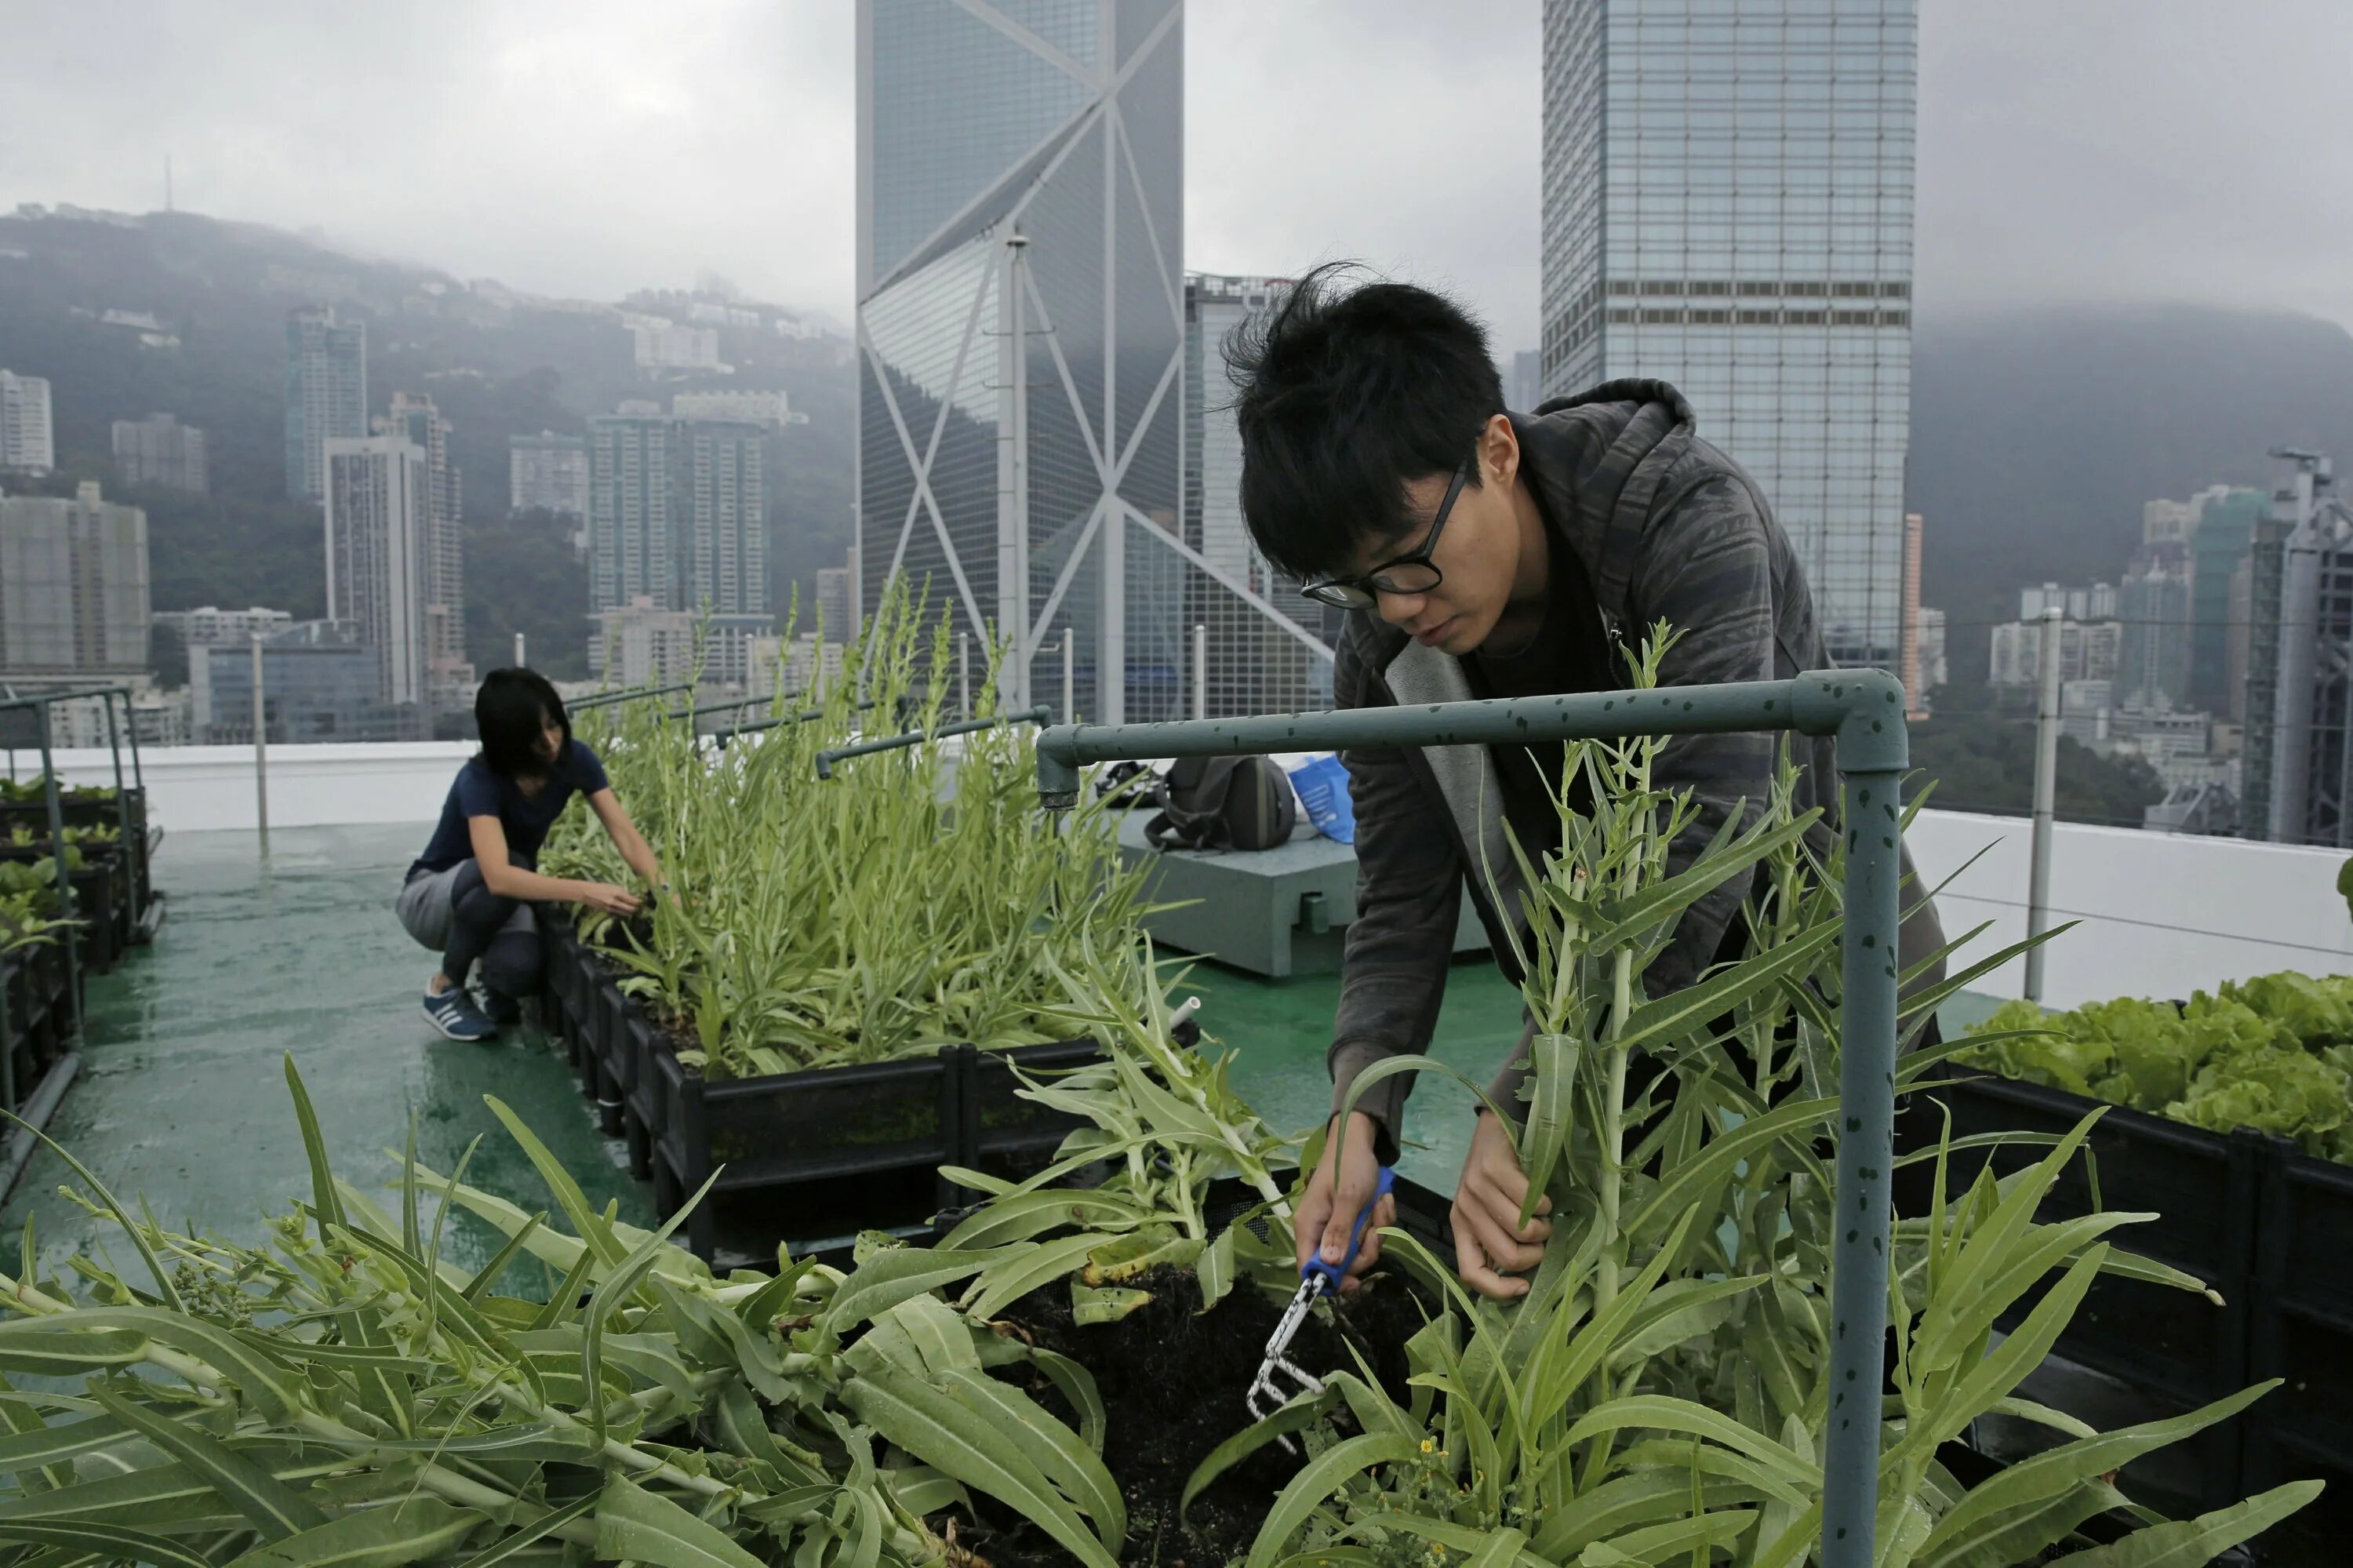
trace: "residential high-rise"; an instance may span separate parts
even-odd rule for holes
[[[1213,566],[1282,613],[1271,616],[1202,573],[1188,606],[1185,623],[1207,629],[1205,715],[1222,716],[1329,706],[1332,690],[1332,652],[1344,615],[1298,595],[1295,582],[1280,575],[1254,546],[1240,505],[1242,447],[1232,407],[1236,391],[1224,365],[1222,342],[1251,314],[1277,302],[1287,280],[1188,273],[1185,376],[1187,540]]]
[[[1896,668],[1902,635],[1904,478],[1908,440],[1917,0],[1554,0],[1545,8],[1543,341],[1545,392],[1553,397],[1626,376],[1671,381],[1694,405],[1699,431],[1746,468],[1795,543],[1835,658]]]
[[[581,437],[544,430],[535,435],[515,435],[509,438],[510,478],[510,510],[515,513],[538,511],[585,518],[588,513],[589,465],[586,441]]]
[[[740,679],[744,639],[773,630],[766,572],[765,427],[740,420],[681,420],[657,412],[596,417],[590,420],[589,555],[592,615],[644,605],[653,610],[689,612],[708,625],[717,641],[705,652],[711,672],[718,680]],[[601,638],[592,641],[592,664],[602,671]]]
[[[0,367],[0,469],[44,474],[55,467],[51,387],[44,377],[18,375]]]
[[[112,426],[112,449],[118,474],[124,484],[155,484],[202,495],[208,491],[207,453],[205,430],[180,424],[171,413],[155,413],[142,420],[115,420]]]
[[[427,597],[432,481],[427,452],[403,434],[331,439],[323,445],[326,468],[325,530],[328,620],[350,621],[371,652],[377,675],[377,700],[387,705],[423,706],[432,694]]]
[[[325,444],[329,440],[363,438],[368,434],[365,323],[339,321],[332,307],[307,307],[290,312],[286,326],[285,446],[287,493],[293,499],[318,502],[325,497],[327,479]]]
[[[2191,668],[2191,580],[2185,550],[2178,546],[2158,547],[2129,570],[2119,593],[2119,620],[2125,630],[2116,694],[2120,705],[2153,708],[2189,708]]]
[[[791,410],[788,394],[784,390],[726,389],[712,391],[680,393],[672,397],[672,416],[683,419],[715,420],[738,420],[763,424],[780,430],[789,426],[807,423],[807,416]]]
[[[1183,597],[1167,580],[1185,562],[1249,599],[1247,585],[1208,566],[1182,536],[1183,7],[1180,0],[860,0],[858,11],[858,555],[861,604],[870,608],[895,576],[923,582],[957,629],[985,641],[991,627],[1014,646],[999,685],[1009,706],[1059,692],[1061,640],[1076,632],[1077,706],[1092,720],[1167,716],[1182,704]]]
[[[1521,350],[1514,353],[1506,381],[1507,407],[1514,411],[1532,412],[1544,399],[1542,354],[1535,350]]]
[[[2213,713],[2227,713],[2244,694],[2233,691],[2231,678],[2232,581],[2251,553],[2255,527],[2268,511],[2269,496],[2260,489],[2215,486],[2192,500],[2197,512],[2187,539],[2191,568],[2191,666],[2188,682],[2190,704]]]
[[[74,498],[21,497],[0,498],[0,680],[33,684],[94,676],[142,674],[148,667],[151,608],[147,521],[142,508],[105,502],[98,482],[83,482]]]
[[[822,625],[822,636],[827,642],[846,644],[854,633],[856,620],[850,568],[845,567],[821,568],[816,573],[816,608]]]
[[[450,428],[428,397],[396,392],[388,414],[375,420],[375,433],[401,436],[426,454],[427,514],[424,546],[424,609],[429,695],[436,708],[460,713],[470,709],[475,673],[466,653],[461,474],[448,452]]]
[[[2353,725],[2353,508],[2340,490],[2330,459],[2310,452],[2281,448],[2272,454],[2289,464],[2287,480],[2274,492],[2272,514],[2257,528],[2251,569],[2251,621],[2242,804],[2244,835],[2291,843],[2353,847],[2353,751],[2347,740]]]
[[[256,606],[238,610],[206,606],[193,609],[156,612],[152,618],[153,625],[174,631],[186,647],[210,646],[244,647],[258,634],[268,636],[290,627],[293,618],[290,611]]]

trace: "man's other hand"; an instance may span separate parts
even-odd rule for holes
[[[1511,1277],[1535,1267],[1542,1258],[1544,1244],[1549,1234],[1550,1198],[1539,1197],[1527,1227],[1517,1224],[1528,1186],[1508,1128],[1492,1112],[1481,1112],[1452,1208],[1460,1277],[1467,1285],[1493,1299],[1513,1299],[1526,1293],[1529,1281]]]

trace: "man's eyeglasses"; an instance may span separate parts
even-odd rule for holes
[[[1396,557],[1361,576],[1333,576],[1309,580],[1300,588],[1303,596],[1324,604],[1349,609],[1371,609],[1377,606],[1379,594],[1417,595],[1435,590],[1444,578],[1431,559],[1447,521],[1468,478],[1469,462],[1456,469],[1435,513],[1428,534],[1416,549]]]

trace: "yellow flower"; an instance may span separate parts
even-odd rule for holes
[[[1432,1453],[1435,1446],[1433,1440],[1425,1437],[1420,1444],[1420,1452],[1426,1455]]]

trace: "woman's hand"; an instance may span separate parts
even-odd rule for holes
[[[1451,1212],[1461,1279],[1491,1299],[1513,1299],[1526,1293],[1528,1281],[1508,1276],[1535,1267],[1543,1257],[1543,1244],[1549,1235],[1550,1198],[1539,1197],[1528,1225],[1521,1229],[1517,1224],[1528,1185],[1508,1128],[1491,1111],[1480,1113]]]
[[[1378,1184],[1379,1164],[1375,1151],[1376,1124],[1370,1115],[1358,1111],[1349,1113],[1345,1148],[1336,1178],[1331,1150],[1340,1143],[1341,1119],[1335,1117],[1328,1128],[1324,1155],[1310,1176],[1294,1220],[1296,1262],[1303,1268],[1319,1251],[1325,1263],[1343,1263],[1355,1222]],[[1354,1260],[1347,1260],[1342,1287],[1344,1293],[1358,1289],[1362,1277],[1380,1256],[1380,1228],[1395,1224],[1396,1207],[1393,1196],[1385,1195],[1378,1201]]]
[[[577,901],[586,906],[618,916],[628,916],[637,914],[642,906],[642,899],[627,889],[612,884],[596,882],[585,882],[581,884]]]

